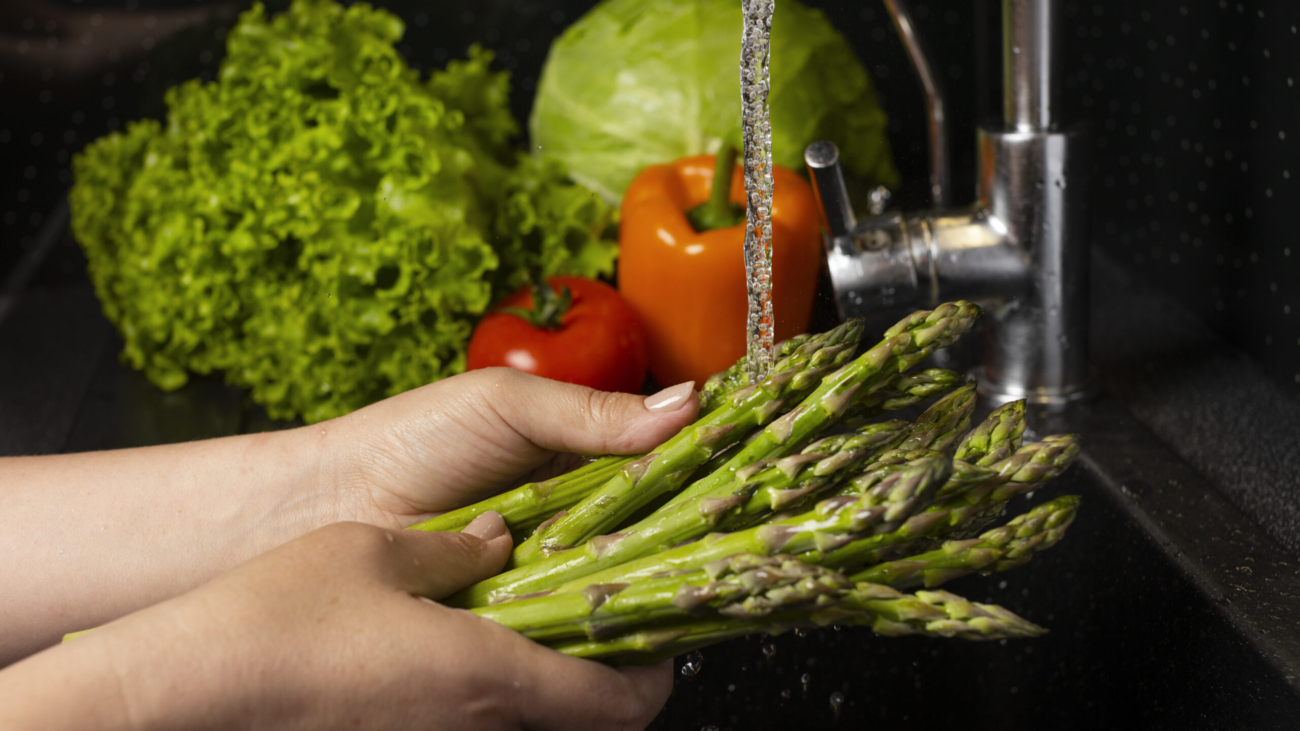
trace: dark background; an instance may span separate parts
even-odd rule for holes
[[[1088,124],[1096,134],[1091,224],[1095,243],[1146,281],[1180,300],[1229,342],[1250,354],[1290,392],[1300,394],[1300,251],[1291,221],[1298,199],[1292,174],[1299,176],[1296,75],[1300,75],[1300,7],[1287,1],[1066,2],[1064,119]],[[159,39],[161,11],[210,6],[171,0],[70,0],[42,6],[7,0],[0,9],[0,258],[0,282],[34,240],[39,228],[71,182],[68,159],[89,141],[141,116],[161,116],[161,91],[187,78],[214,74],[232,15]],[[417,68],[430,69],[462,54],[475,41],[496,50],[499,64],[514,73],[513,108],[524,121],[549,41],[593,3],[582,0],[409,2],[383,1],[409,24],[401,49]],[[998,1],[929,2],[911,6],[950,96],[955,201],[966,202],[972,197],[974,120],[996,118],[1000,105]],[[921,94],[881,2],[815,2],[851,40],[870,69],[891,120],[890,137],[905,182],[896,199],[903,207],[925,206],[925,141]],[[137,17],[134,29],[112,28],[121,41],[116,60],[97,67],[45,63],[35,58],[40,47],[69,50],[103,42],[109,23],[92,24],[94,11],[128,11]],[[78,11],[80,19],[52,18],[41,7]]]

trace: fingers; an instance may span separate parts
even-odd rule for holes
[[[530,729],[582,729],[605,730],[643,729],[653,720],[666,701],[672,689],[672,661],[649,667],[615,669],[597,662],[569,657],[526,639],[502,627],[497,629],[508,634],[514,657],[510,667],[521,674],[516,677],[515,710],[523,726]]]
[[[678,384],[649,397],[605,392],[537,377],[510,369],[489,369],[470,373],[473,394],[512,429],[530,442],[547,450],[588,454],[626,454],[647,451],[671,437],[695,418],[699,404],[692,382]]]
[[[509,557],[512,546],[511,535],[501,515],[493,510],[480,515],[459,533],[411,531],[385,532],[385,536],[392,536],[397,553],[392,559],[397,579],[402,588],[414,594],[432,599],[442,599],[474,583],[488,578],[500,572]]]

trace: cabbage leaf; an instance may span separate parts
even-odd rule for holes
[[[742,5],[736,0],[606,0],[584,15],[553,44],[544,67],[530,121],[530,136],[543,154],[563,162],[575,178],[616,204],[631,179],[645,166],[718,149],[723,142],[740,145],[739,67]],[[886,135],[887,118],[876,101],[869,76],[848,44],[821,13],[790,0],[777,2],[771,30],[770,103],[774,162],[801,171],[805,146],[821,138],[837,143],[846,172],[868,184],[898,185]]]

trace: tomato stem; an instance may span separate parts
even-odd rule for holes
[[[697,232],[735,226],[744,220],[744,209],[740,206],[730,202],[730,192],[737,154],[735,146],[725,143],[717,154],[709,201],[693,208],[687,212],[688,219]]]
[[[535,274],[531,285],[532,293],[532,309],[514,307],[498,308],[496,312],[514,315],[523,319],[536,328],[551,331],[559,330],[562,326],[562,317],[569,309],[572,303],[572,293],[569,287],[562,286],[558,294],[540,274]]]

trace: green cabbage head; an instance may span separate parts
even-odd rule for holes
[[[546,156],[562,161],[576,179],[615,203],[640,168],[688,155],[716,151],[724,141],[740,145],[739,59],[742,20],[740,0],[606,0],[584,15],[553,44],[541,78],[530,122],[531,138]],[[822,13],[789,0],[779,0],[772,20],[769,99],[774,163],[801,170],[805,146],[821,138],[836,142],[848,173],[869,184],[897,185],[898,175],[892,163],[886,135],[886,116],[877,104],[870,79],[844,38],[833,28]]]
[[[269,18],[260,5],[245,13],[229,37],[226,57],[213,84],[191,81],[168,91],[166,121],[142,120],[92,144],[74,160],[73,232],[87,254],[91,276],[105,311],[125,341],[123,358],[164,389],[179,388],[192,373],[222,372],[275,416],[323,420],[463,370],[471,327],[492,300],[524,283],[531,270],[593,276],[611,271],[616,245],[604,237],[615,212],[554,163],[519,154],[510,142],[518,129],[507,108],[508,77],[490,70],[491,55],[478,51],[423,80],[393,48],[405,29],[397,17],[359,2],[346,8],[330,0],[295,0],[288,12]]]

